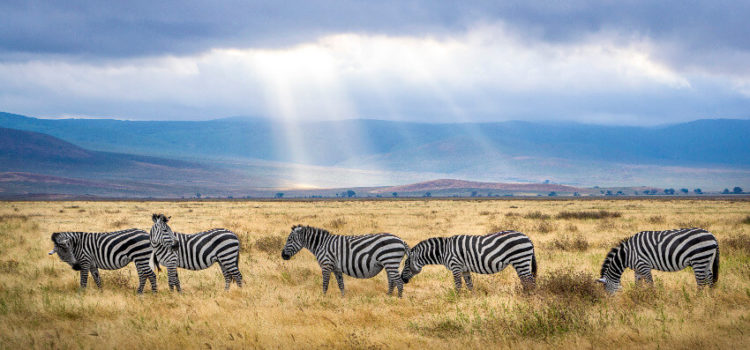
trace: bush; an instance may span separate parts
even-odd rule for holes
[[[332,228],[333,229],[339,229],[343,227],[346,223],[346,222],[347,221],[342,218],[337,218],[332,220],[331,220],[327,226]]]
[[[524,218],[529,219],[543,220],[547,220],[551,218],[551,216],[543,213],[539,211],[533,211],[535,212],[531,212],[524,215]]]
[[[541,293],[547,293],[565,299],[572,299],[590,302],[598,302],[604,298],[606,293],[603,287],[595,281],[596,278],[588,273],[571,271],[559,269],[539,279],[538,286]]]
[[[284,246],[285,242],[284,238],[277,236],[270,235],[268,236],[262,237],[255,241],[255,245],[256,249],[260,251],[264,252],[268,254],[280,254]]]
[[[750,236],[743,234],[738,234],[740,235],[735,235],[720,241],[720,251],[724,247],[728,248],[732,250],[743,252],[746,254],[750,255]]]
[[[619,212],[612,212],[605,210],[601,210],[597,211],[579,211],[575,212],[565,211],[559,213],[555,218],[562,219],[591,219],[614,218],[618,218],[623,215]]]
[[[567,237],[563,238],[555,238],[550,244],[550,248],[559,250],[568,251],[585,251],[589,248],[589,244],[587,240],[583,236],[579,234],[572,238],[572,239]]]
[[[555,226],[550,223],[546,221],[541,221],[536,225],[535,230],[539,232],[540,233],[547,233],[551,232],[555,230]]]
[[[750,224],[750,215],[746,216],[742,221],[741,219],[741,223],[746,224]]]

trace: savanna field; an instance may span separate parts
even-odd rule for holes
[[[747,348],[750,343],[750,200],[437,200],[378,201],[76,202],[0,202],[0,348],[209,348],[421,348],[440,349],[496,347],[511,348]],[[293,224],[317,226],[339,234],[389,232],[401,237],[411,246],[428,237],[461,234],[481,234],[514,228],[528,235],[534,241],[539,266],[537,288],[529,293],[523,291],[512,267],[494,275],[473,274],[474,292],[455,293],[451,273],[442,266],[428,266],[404,287],[404,299],[386,295],[387,283],[384,272],[369,280],[345,277],[346,297],[340,295],[333,278],[327,296],[321,293],[321,272],[311,252],[304,250],[286,262],[279,254]],[[56,256],[47,255],[53,246],[49,235],[57,231],[112,231],[133,227],[150,230],[152,212],[172,215],[170,225],[175,232],[191,233],[221,226],[237,233],[242,243],[240,267],[246,286],[226,291],[218,264],[204,271],[180,271],[183,294],[169,293],[165,269],[158,274],[159,292],[151,295],[149,284],[141,297],[134,293],[138,280],[133,263],[117,271],[100,270],[104,289],[98,290],[90,277],[87,290],[79,292],[79,274]],[[698,290],[691,270],[671,273],[654,271],[654,287],[635,286],[631,269],[623,277],[623,291],[608,297],[596,282],[605,253],[621,239],[643,230],[662,230],[682,227],[701,227],[712,231],[719,240],[721,255],[720,276],[716,288]]]

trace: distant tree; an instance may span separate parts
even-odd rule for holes
[[[612,196],[613,194],[611,190],[607,190],[605,195],[608,196]]]
[[[616,195],[619,196],[625,195],[624,194],[624,192],[620,190],[621,191],[617,191]]]
[[[664,189],[664,193],[668,195],[673,195],[675,194],[675,190],[672,188],[666,188],[668,189]]]
[[[229,196],[226,198],[230,199],[233,199],[233,196]]]
[[[275,194],[275,198],[283,198],[284,194],[285,193],[279,192]]]
[[[635,196],[639,195],[638,191],[634,191],[634,195],[637,195]]]
[[[605,194],[605,191],[604,190],[600,190],[600,194]]]
[[[688,194],[689,192],[690,191],[686,188],[681,188],[680,191],[685,194]]]
[[[396,192],[392,192],[392,196],[395,198],[396,197],[398,197],[398,193]]]
[[[196,196],[199,200],[201,197],[201,193],[197,192],[196,195]]]
[[[720,193],[725,194],[729,194],[730,192],[728,188],[726,188]]]
[[[471,197],[476,197],[478,193],[477,191],[472,191],[471,193]]]
[[[742,188],[737,186],[733,188],[733,193],[736,194],[741,194],[743,193],[743,189]]]
[[[578,192],[574,192],[573,195],[575,197],[579,197],[582,195]]]
[[[547,195],[553,197],[558,195],[557,194],[555,191],[554,191],[551,192]]]
[[[346,196],[350,198],[356,196],[356,195],[355,191],[351,190],[347,190],[346,192]]]
[[[550,180],[544,180],[544,184],[549,184],[550,182]]]
[[[693,190],[695,194],[703,194],[702,190],[699,188],[697,188]]]
[[[424,197],[431,197],[431,192],[426,192],[424,195]]]

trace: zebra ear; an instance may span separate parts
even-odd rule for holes
[[[156,214],[152,214],[152,221],[155,223],[157,221],[158,217],[158,215]]]
[[[601,277],[601,278],[596,280],[596,282],[604,284],[606,284],[606,277]]]
[[[171,216],[167,217],[164,217],[164,222],[167,223],[171,218]]]

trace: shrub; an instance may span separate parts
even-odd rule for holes
[[[587,240],[583,236],[579,234],[572,238],[567,237],[561,238],[555,238],[550,244],[550,249],[556,249],[566,251],[585,251],[589,248],[589,244]]]
[[[531,212],[524,215],[524,218],[529,219],[543,220],[547,220],[551,218],[551,216],[543,213],[539,211],[533,211],[535,212]]]
[[[264,237],[259,238],[255,243],[255,247],[260,251],[270,254],[280,254],[280,253],[284,246],[285,242],[283,238],[278,236],[269,235]]]
[[[588,273],[571,271],[559,269],[539,279],[538,284],[540,292],[549,294],[566,299],[575,299],[590,302],[597,302],[603,299],[606,293],[603,287],[595,281],[596,278]]]
[[[539,232],[540,233],[547,233],[551,232],[555,230],[555,226],[550,223],[546,221],[541,221],[536,225],[535,230]]]
[[[659,215],[655,215],[648,218],[647,221],[652,224],[663,224],[665,221],[664,217]]]
[[[743,234],[738,234],[722,240],[720,242],[720,249],[726,247],[731,250],[740,251],[750,255],[750,236]]]
[[[623,215],[619,212],[613,212],[605,210],[600,210],[598,211],[579,211],[575,212],[571,211],[564,211],[559,213],[555,218],[562,219],[591,219],[614,218],[618,218]]]
[[[331,220],[327,226],[331,227],[333,229],[339,229],[343,227],[346,224],[346,220],[342,219],[344,218],[337,218],[332,220]]]
[[[750,224],[750,215],[746,216],[741,222],[741,223],[746,224]]]

